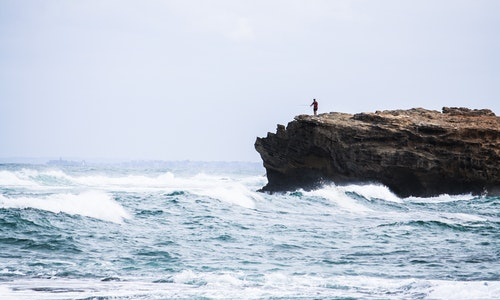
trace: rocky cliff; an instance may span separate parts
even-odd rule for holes
[[[266,191],[284,191],[299,188],[309,189],[330,181],[340,184],[355,183],[382,183],[403,198],[411,195],[424,197],[442,194],[485,193],[500,194],[500,119],[490,110],[473,110],[465,108],[445,108],[440,112],[419,108],[407,110],[379,111],[372,113],[349,114],[333,112],[316,116],[300,115],[286,126],[278,125],[277,133],[270,133],[264,138],[256,138],[255,147],[262,157],[267,172],[268,184],[262,189]]]

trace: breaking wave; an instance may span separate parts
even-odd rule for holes
[[[47,211],[55,213],[64,213],[72,215],[79,215],[116,223],[120,223],[125,219],[130,219],[131,217],[129,213],[107,193],[96,191],[89,191],[79,194],[56,194],[41,196],[31,196],[7,197],[0,194],[0,208],[7,208],[26,209],[30,208]]]
[[[497,299],[500,294],[500,270],[498,266],[499,198],[443,195],[430,198],[399,198],[383,185],[327,185],[312,191],[301,190],[271,194],[256,192],[267,183],[260,171],[241,174],[236,171],[202,172],[195,167],[186,172],[158,169],[89,168],[4,167],[0,171],[0,254],[2,261],[0,272],[0,299],[158,299],[171,298],[196,299],[391,299]]]

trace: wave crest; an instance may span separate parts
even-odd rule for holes
[[[125,219],[131,218],[128,212],[108,194],[100,191],[89,191],[79,194],[55,194],[44,196],[7,197],[0,194],[0,207],[5,208],[12,208],[25,209],[30,208],[48,211],[55,213],[65,213],[73,215],[79,215],[93,218],[116,223],[121,223]]]

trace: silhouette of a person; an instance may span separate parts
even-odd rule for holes
[[[315,117],[317,114],[318,106],[318,102],[315,100],[317,99],[313,99],[313,103],[309,106],[313,106],[313,110]]]

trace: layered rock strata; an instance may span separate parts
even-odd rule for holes
[[[285,191],[300,188],[308,189],[316,187],[326,182],[333,182],[340,185],[354,183],[380,183],[385,185],[400,197],[414,196],[425,197],[443,194],[500,194],[500,119],[490,110],[473,110],[465,108],[445,108],[440,112],[418,108],[406,110],[378,111],[374,113],[351,114],[334,112],[317,116],[299,115],[286,126],[278,125],[276,133],[270,133],[264,138],[256,138],[255,147],[260,154],[267,172],[268,184],[262,189],[266,191]]]

